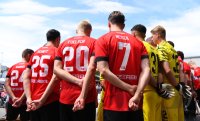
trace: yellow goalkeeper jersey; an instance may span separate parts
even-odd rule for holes
[[[166,41],[162,41],[157,47],[159,59],[159,61],[167,61],[169,64],[171,70],[176,79],[177,83],[179,82],[179,66],[178,59],[178,55],[175,49]],[[169,82],[165,76],[164,78],[164,82],[169,83]]]
[[[144,41],[143,42],[144,46],[145,46],[149,56],[150,66],[151,72],[151,74],[154,78],[156,82],[158,78],[158,62],[159,62],[158,58],[158,54],[157,49],[148,43]],[[145,90],[151,90],[154,88],[152,86],[148,85],[145,87]]]

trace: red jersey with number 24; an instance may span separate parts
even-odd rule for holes
[[[14,92],[15,97],[21,97],[21,95],[22,95],[24,91],[23,86],[23,73],[26,68],[26,67],[28,63],[24,62],[20,62],[16,64],[11,67],[8,71],[6,78],[9,78],[10,80],[10,87],[11,87],[13,94]],[[11,104],[13,103],[11,98],[9,98],[9,103]]]

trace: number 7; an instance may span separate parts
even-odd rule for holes
[[[125,70],[127,65],[130,53],[130,48],[131,50],[130,43],[118,42],[118,46],[119,48],[117,49],[122,50],[124,49],[122,48],[126,48],[122,63],[120,67],[120,70],[123,71]]]

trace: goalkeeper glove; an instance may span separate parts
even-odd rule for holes
[[[173,88],[172,85],[163,83],[157,83],[157,87],[156,90],[159,96],[162,96],[160,97],[168,99],[172,97],[173,97],[175,93]]]
[[[183,97],[187,99],[188,98],[190,98],[192,96],[191,89],[187,84],[186,86],[184,82],[178,82],[180,83],[176,86],[175,87]]]

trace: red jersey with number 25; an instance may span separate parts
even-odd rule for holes
[[[96,61],[108,61],[109,65],[109,69],[120,79],[125,82],[132,85],[137,85],[138,83],[139,76],[141,71],[141,60],[144,58],[148,58],[148,54],[143,44],[143,43],[138,40],[132,35],[129,34],[125,32],[109,32],[98,39],[96,43],[95,50]],[[106,86],[105,90],[104,105],[104,109],[108,110],[121,111],[127,111],[129,110],[128,105],[129,100],[132,96],[129,93],[114,86],[107,81],[105,81]]]
[[[82,79],[85,75],[86,71],[88,67],[90,58],[94,52],[94,47],[95,39],[85,36],[76,36],[66,40],[62,43],[60,45],[58,49],[58,53],[57,54],[56,59],[61,60],[63,64],[63,69],[70,73],[72,75],[80,79]],[[61,83],[61,89],[60,98],[60,102],[64,104],[74,104],[75,101],[78,97],[81,91],[81,89],[78,85],[62,80]],[[94,77],[92,77],[89,91],[86,99],[86,103],[95,101],[96,99],[96,92],[95,81]]]
[[[32,67],[31,68],[32,71],[31,76],[31,96],[32,100],[34,100],[38,99],[42,96],[48,85],[52,77],[53,73],[54,59],[56,54],[57,48],[52,46],[45,46],[40,48],[32,55],[32,56],[29,62],[28,68]],[[46,104],[50,103],[59,99],[59,82],[55,87],[53,91],[45,103]]]
[[[14,92],[15,97],[21,97],[21,95],[22,95],[24,91],[23,86],[23,73],[26,68],[26,67],[28,63],[24,62],[20,62],[16,64],[11,67],[8,71],[6,78],[9,78],[10,80],[10,86],[12,90],[13,94]],[[13,104],[11,103],[13,103],[11,98],[9,98],[9,103]]]

